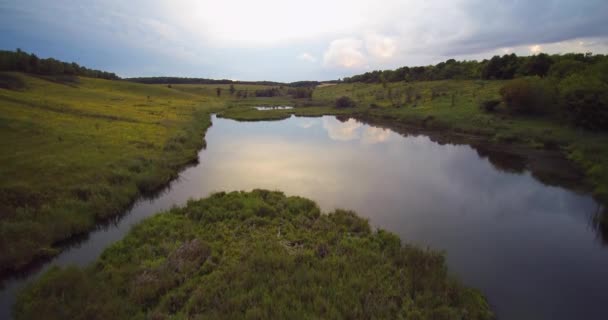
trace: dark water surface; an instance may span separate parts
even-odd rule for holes
[[[591,197],[541,183],[528,172],[514,173],[498,169],[471,147],[463,145],[440,145],[423,136],[402,136],[392,131],[363,124],[352,119],[343,121],[327,116],[320,118],[295,118],[272,122],[243,122],[214,118],[206,137],[208,147],[199,153],[200,163],[183,171],[164,193],[152,200],[139,200],[128,213],[115,223],[98,229],[41,268],[6,280],[0,294],[0,319],[7,318],[16,291],[52,265],[85,265],[95,260],[104,248],[123,237],[132,225],[160,210],[183,204],[190,198],[204,197],[213,191],[261,188],[282,190],[289,195],[299,195],[313,199],[326,211],[339,207],[352,209],[370,220],[371,224],[397,233],[404,241],[445,251],[450,272],[466,283],[483,291],[500,319],[606,319],[608,298],[608,252],[591,224],[599,206]]]
[[[293,109],[293,107],[291,106],[259,106],[257,107],[253,107],[257,110],[261,111],[276,110],[284,110]]]

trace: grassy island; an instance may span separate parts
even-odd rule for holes
[[[36,319],[43,313],[46,319],[235,319],[307,319],[312,318],[335,319],[489,319],[493,316],[486,301],[478,291],[465,287],[448,274],[442,254],[402,244],[397,235],[381,230],[372,230],[368,222],[350,211],[339,210],[326,214],[311,200],[263,190],[248,192],[217,193],[203,200],[191,200],[184,208],[176,208],[150,218],[133,228],[127,237],[105,250],[97,262],[84,269],[74,267],[52,270],[22,292],[14,311],[17,319]]]

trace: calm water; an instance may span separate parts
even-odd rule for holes
[[[311,118],[294,118],[273,122],[240,122],[214,118],[206,137],[208,148],[199,153],[200,164],[183,171],[164,193],[152,200],[141,200],[119,221],[96,231],[39,270],[7,280],[1,294],[0,318],[6,318],[16,290],[52,265],[83,264],[92,262],[107,245],[123,237],[133,224],[154,213],[219,190],[249,190],[253,188],[279,189],[290,195],[300,195],[316,200],[325,211],[338,207],[352,209],[369,218],[372,225],[394,231],[405,241],[445,251],[450,271],[469,285],[481,289],[487,296],[500,319],[605,319],[608,300],[608,253],[590,223],[599,206],[591,198],[557,187],[543,185],[527,172],[517,174],[499,170],[469,146],[440,145],[423,136],[402,136],[392,131],[366,125],[352,119],[342,122],[333,117]]]
[[[259,106],[257,107],[253,107],[257,110],[263,111],[272,110],[284,110],[293,109],[293,107],[291,106]]]

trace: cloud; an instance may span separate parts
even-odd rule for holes
[[[363,144],[375,144],[389,141],[394,135],[390,130],[365,125],[351,118],[344,122],[340,122],[338,119],[324,117],[322,121],[323,127],[327,132],[329,137],[333,140],[338,141],[346,141],[359,140]]]
[[[542,47],[539,45],[532,45],[534,46],[530,46],[530,52],[533,54],[538,54],[542,52]]]
[[[365,45],[368,53],[373,57],[383,59],[391,58],[396,54],[397,50],[397,42],[394,38],[377,34],[371,34],[366,36],[365,41]]]
[[[363,68],[367,63],[367,59],[362,51],[363,47],[363,41],[353,38],[343,38],[334,40],[331,42],[323,57],[324,66],[334,68]]]
[[[305,52],[300,54],[297,56],[297,59],[313,63],[316,62],[317,59],[312,55],[309,53]]]
[[[310,0],[305,5],[279,0],[228,0],[222,1],[196,0],[82,0],[20,0],[0,4],[0,32],[3,36],[2,47],[6,49],[20,48],[35,51],[39,55],[67,59],[126,75],[171,75],[213,77],[231,77],[237,74],[246,79],[288,80],[309,79],[321,80],[334,79],[363,71],[368,68],[381,69],[432,64],[448,59],[484,59],[504,51],[530,55],[533,45],[548,53],[581,52],[608,53],[608,0],[548,0],[526,1],[482,0],[332,0]],[[294,56],[302,61],[321,62],[312,64],[294,63]]]
[[[341,122],[334,118],[330,118],[324,117],[322,121],[323,121],[323,128],[327,130],[328,135],[332,140],[341,141],[345,141],[356,140],[360,138],[359,128],[363,127],[361,123],[351,118],[345,122]]]
[[[375,127],[367,127],[364,131],[361,140],[364,144],[373,144],[385,142],[391,139],[393,135],[392,131],[386,129]]]

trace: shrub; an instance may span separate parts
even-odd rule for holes
[[[481,100],[479,103],[479,107],[483,110],[488,111],[486,112],[491,112],[495,111],[496,107],[502,102],[498,99],[488,99],[484,100]]]
[[[352,98],[346,96],[342,96],[336,100],[335,105],[336,108],[354,108],[356,105],[355,101],[351,99]]]
[[[9,74],[1,73],[0,74],[0,88],[11,90],[20,90],[25,88],[26,86],[23,80],[17,76]]]
[[[597,77],[590,75],[572,75],[560,83],[560,98],[570,118],[576,125],[593,130],[608,130],[608,84],[604,83]]]
[[[547,113],[552,105],[555,103],[555,88],[549,81],[536,78],[522,78],[510,81],[501,88],[500,93],[504,102],[511,112],[525,114],[536,114]]]

